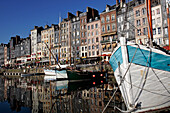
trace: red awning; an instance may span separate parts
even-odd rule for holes
[[[31,55],[27,55],[27,57],[31,57]]]
[[[111,56],[111,54],[101,54],[103,55],[98,55],[101,56]]]
[[[27,61],[31,61],[31,59],[27,59]]]

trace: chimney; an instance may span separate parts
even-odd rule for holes
[[[120,0],[120,5],[122,8],[125,2],[125,0]]]
[[[107,4],[106,7],[106,8],[111,6]]]
[[[48,28],[50,27],[47,25],[45,25],[45,29]]]
[[[120,5],[119,4],[119,0],[116,0],[116,6]]]
[[[67,17],[69,20],[70,14],[70,12],[67,13]]]
[[[38,27],[39,26],[34,26],[34,29],[37,29]]]
[[[78,16],[82,13],[79,11],[78,11],[76,12],[76,16]]]

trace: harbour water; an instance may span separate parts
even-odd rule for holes
[[[116,87],[116,83],[113,77],[111,77],[107,79],[91,81],[84,81],[70,82],[66,80],[55,81],[48,81],[44,80],[45,75],[41,75],[43,76],[18,77],[17,76],[13,77],[13,76],[9,77],[1,76],[0,79],[0,105],[1,113],[19,112],[20,113],[93,113],[98,112],[96,113],[101,113],[109,101],[114,92],[114,90]],[[107,113],[120,112],[116,110],[115,111],[114,106],[116,106],[122,109],[125,109],[125,106],[122,100],[122,98],[120,92],[118,91],[110,103],[105,111]]]

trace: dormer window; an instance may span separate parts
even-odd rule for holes
[[[106,12],[109,12],[109,7],[106,7]]]

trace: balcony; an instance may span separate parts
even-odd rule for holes
[[[109,40],[103,40],[99,42],[102,44],[103,43],[109,43],[111,41]]]
[[[111,41],[109,40],[103,40],[99,42],[102,44],[103,43],[111,43]],[[116,42],[118,40],[116,39],[112,39],[112,42]]]

